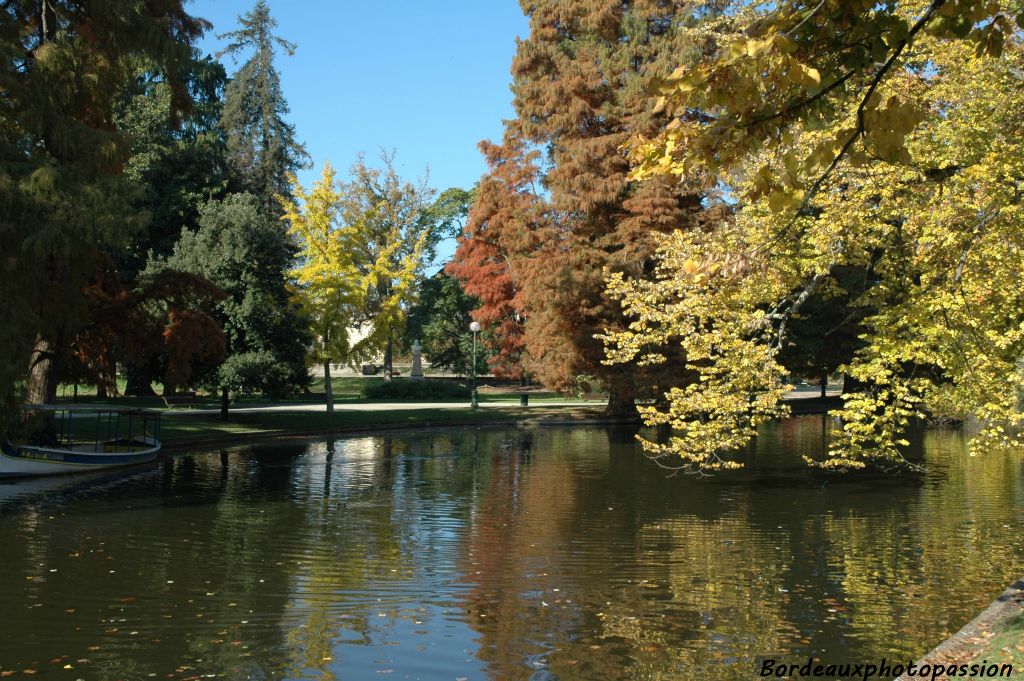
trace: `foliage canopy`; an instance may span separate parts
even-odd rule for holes
[[[667,394],[668,406],[643,408],[645,419],[673,430],[668,441],[646,443],[656,455],[680,455],[683,469],[701,471],[735,467],[721,453],[747,443],[761,421],[785,414],[784,355],[796,319],[810,319],[814,297],[841,302],[862,328],[843,370],[859,384],[838,414],[844,422],[820,466],[836,469],[904,467],[902,432],[915,416],[980,417],[986,425],[973,444],[975,451],[1021,445],[1024,335],[1022,188],[1024,184],[1020,127],[1024,124],[1024,52],[1009,23],[1011,3],[825,3],[810,7],[784,2],[775,13],[746,15],[747,28],[724,40],[719,56],[662,83],[668,107],[680,116],[656,141],[639,146],[637,176],[703,173],[727,185],[742,202],[735,223],[700,233],[678,233],[664,246],[654,283],[612,275],[609,291],[623,302],[633,321],[628,330],[605,335],[613,361],[664,362],[664,356],[646,349],[657,343],[679,344],[700,381]]]

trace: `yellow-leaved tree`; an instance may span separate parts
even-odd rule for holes
[[[298,287],[298,294],[314,336],[314,344],[310,351],[310,362],[323,366],[328,414],[334,411],[330,367],[331,363],[355,365],[381,352],[403,323],[405,310],[421,265],[427,230],[423,229],[411,244],[401,240],[401,230],[380,231],[379,213],[388,209],[382,200],[368,205],[359,203],[358,188],[355,184],[339,184],[329,163],[325,163],[321,177],[308,192],[296,178],[292,176],[293,196],[279,198],[291,233],[299,243],[299,263],[292,273]],[[368,327],[360,338],[355,341],[353,332],[357,327]],[[353,205],[364,205],[365,210],[354,210]]]
[[[792,325],[806,322],[812,306],[843,305],[858,322],[859,339],[842,369],[853,381],[825,460],[808,462],[828,469],[904,468],[902,432],[917,416],[980,417],[984,427],[972,443],[973,451],[1021,446],[1024,338],[1024,216],[1020,207],[1024,189],[1024,51],[1016,34],[995,39],[951,40],[942,30],[906,32],[957,15],[941,13],[944,3],[898,3],[906,15],[893,15],[899,51],[879,49],[879,58],[890,64],[880,79],[877,65],[868,70],[866,89],[834,85],[792,61],[789,78],[800,78],[808,97],[819,95],[813,115],[772,117],[770,135],[722,150],[712,171],[739,198],[735,222],[703,233],[677,234],[663,246],[657,282],[610,278],[610,291],[633,317],[629,331],[606,335],[611,361],[665,361],[647,348],[678,342],[701,380],[667,394],[664,403],[641,409],[648,423],[667,426],[669,439],[646,444],[657,455],[678,456],[683,470],[704,471],[736,467],[724,454],[750,440],[760,422],[786,414],[783,351],[793,340]],[[697,146],[662,155],[666,172],[692,173],[705,154]],[[783,62],[791,37],[776,31],[770,45],[755,45],[731,57],[734,65],[761,58],[770,47]],[[726,129],[722,117],[735,114],[723,103],[716,120],[685,122],[678,144],[698,139],[704,126],[713,137]],[[804,25],[794,18],[790,35],[804,31],[816,15],[808,11]],[[717,65],[696,73],[723,77],[729,68]],[[659,171],[649,155],[640,174]],[[722,81],[700,99],[722,95]],[[990,2],[985,11],[1007,23]]]

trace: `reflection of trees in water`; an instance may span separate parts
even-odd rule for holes
[[[830,568],[842,577],[843,591],[850,606],[850,634],[880,649],[900,641],[924,641],[929,648],[966,623],[1020,573],[1024,560],[1024,542],[1020,542],[1021,506],[1006,501],[1020,498],[1024,487],[1019,456],[970,457],[966,452],[966,438],[961,432],[936,430],[925,433],[922,441],[928,464],[941,475],[942,485],[926,483],[906,498],[901,493],[865,492],[866,501],[856,513],[830,513],[822,520],[831,545]]]
[[[90,657],[110,678],[164,675],[180,666],[233,678],[333,677],[357,651],[346,643],[380,645],[406,613],[393,612],[394,604],[429,598],[461,604],[466,622],[478,633],[476,654],[494,678],[527,678],[539,671],[565,679],[617,676],[676,679],[692,674],[749,678],[755,654],[860,658],[896,652],[917,653],[968,618],[1024,564],[1024,548],[1018,540],[1024,488],[1019,457],[967,458],[955,432],[928,432],[923,441],[933,473],[921,483],[893,480],[831,481],[773,466],[778,452],[820,442],[822,420],[790,421],[758,438],[755,471],[700,480],[668,477],[640,454],[629,432],[586,428],[482,429],[352,438],[312,445],[258,448],[252,453],[176,458],[103,494],[77,496],[66,514],[60,503],[13,507],[0,525],[6,568],[25,580],[25,589],[0,591],[0,610],[19,615],[0,619],[0,658],[11,658],[8,641],[21,640],[14,660]],[[424,611],[422,628],[440,632],[453,621]],[[402,592],[384,609],[375,596]],[[117,660],[131,660],[135,669],[119,669]]]
[[[282,624],[286,634],[289,676],[296,678],[336,679],[334,670],[343,667],[345,654],[340,641],[370,643],[371,619],[379,609],[371,606],[364,593],[388,583],[408,580],[411,575],[410,555],[403,545],[402,530],[394,517],[395,505],[386,491],[396,488],[396,462],[407,450],[407,444],[387,437],[334,440],[310,448],[310,460],[302,471],[307,478],[294,494],[293,502],[305,511],[302,547],[295,554],[288,614]]]
[[[478,499],[462,563],[473,587],[466,600],[471,624],[481,634],[480,655],[496,678],[527,678],[540,667],[560,678],[586,678],[622,669],[645,678],[673,678],[696,671],[747,678],[758,654],[788,654],[795,660],[811,655],[835,659],[896,652],[914,655],[966,620],[1012,577],[1024,558],[1024,546],[1013,544],[1020,513],[1010,505],[994,510],[987,500],[1020,498],[1020,463],[1009,457],[976,465],[966,458],[946,471],[944,446],[963,458],[960,441],[946,433],[930,433],[911,455],[929,454],[934,473],[928,484],[898,479],[824,481],[809,475],[693,480],[669,477],[645,462],[629,440],[611,432],[605,441],[591,429],[563,432],[536,430],[535,455],[526,469],[508,458],[493,457]],[[756,457],[773,465],[774,447],[801,448],[821,442],[821,418],[795,421],[764,438]],[[953,603],[967,586],[980,603]],[[967,614],[951,623],[952,610]]]
[[[477,654],[494,678],[527,678],[532,672],[526,661],[543,658],[549,649],[548,642],[554,633],[575,630],[580,614],[553,591],[566,583],[562,570],[571,560],[572,545],[564,542],[565,528],[576,506],[576,491],[570,464],[559,453],[559,448],[541,445],[545,455],[538,460],[529,458],[534,438],[517,432],[499,439],[490,436],[482,450],[485,460],[469,530],[463,541],[461,569],[471,587],[464,600],[469,624],[481,634]],[[546,440],[547,433],[538,433],[536,440]]]
[[[36,609],[34,615],[0,618],[0,641],[20,641],[18,648],[0,654],[5,661],[89,658],[93,664],[80,666],[80,673],[93,678],[143,678],[151,674],[163,676],[181,666],[234,677],[272,678],[282,669],[275,653],[282,644],[276,625],[285,602],[276,595],[286,591],[288,575],[279,563],[266,559],[277,552],[280,525],[288,525],[290,518],[261,514],[238,493],[247,484],[240,469],[229,467],[227,488],[222,484],[223,462],[216,457],[189,457],[165,461],[161,469],[131,479],[110,491],[77,501],[69,514],[56,505],[52,521],[34,529],[28,541],[17,541],[26,514],[5,517],[0,529],[0,540],[5,544],[5,566],[22,574],[29,562],[45,565],[48,579],[40,582],[37,599],[48,607]],[[19,595],[6,591],[0,595],[3,612],[22,612],[27,604],[6,600]]]

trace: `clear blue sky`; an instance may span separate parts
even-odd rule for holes
[[[381,148],[397,150],[398,171],[412,180],[430,166],[430,184],[440,191],[450,186],[471,187],[486,169],[476,145],[482,139],[501,139],[502,120],[512,116],[509,70],[517,36],[527,37],[528,25],[516,0],[305,0],[268,0],[281,36],[299,46],[294,56],[279,55],[277,65],[291,110],[290,119],[313,159],[313,168],[300,176],[305,185],[317,176],[326,159],[344,176],[360,150],[371,160]],[[237,16],[250,10],[256,0],[194,0],[185,6],[191,14],[207,19],[215,26],[199,44],[203,52],[216,52],[222,43],[214,35],[235,29]],[[223,57],[230,74],[241,66]]]

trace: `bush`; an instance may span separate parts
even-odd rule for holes
[[[420,400],[470,399],[470,391],[468,387],[458,383],[447,381],[417,380],[396,378],[391,381],[374,381],[367,384],[362,390],[363,397],[370,399]]]

